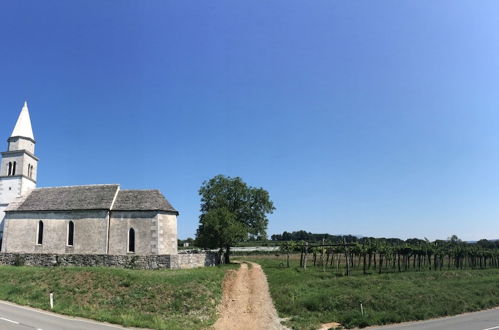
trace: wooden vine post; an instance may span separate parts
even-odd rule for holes
[[[349,255],[348,246],[347,246],[345,238],[344,237],[343,242],[345,249],[345,256],[346,272],[346,276],[349,276]]]
[[[300,268],[303,268],[303,264],[304,252],[304,244],[302,244],[301,248],[300,263]]]
[[[304,259],[303,268],[306,269],[307,267],[307,258],[308,246],[308,242],[305,242],[304,247]]]
[[[287,255],[287,268],[291,267],[290,266],[289,262],[290,258],[291,243],[289,242],[285,243],[287,244],[287,249],[286,247]]]
[[[322,248],[322,252],[321,259],[323,271],[324,272],[326,271],[325,266],[325,259],[324,261],[325,253],[325,244],[324,246],[325,241],[323,237],[322,244],[323,242]]]

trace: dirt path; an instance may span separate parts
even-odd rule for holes
[[[242,263],[239,269],[228,275],[224,283],[222,303],[219,307],[220,316],[214,326],[214,330],[248,330],[253,329],[258,330],[263,329],[276,330],[288,329],[281,324],[269,293],[266,277],[262,270],[260,265],[253,263],[248,263],[252,266],[249,268],[247,263]]]

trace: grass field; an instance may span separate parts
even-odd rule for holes
[[[54,311],[58,313],[121,324],[126,326],[145,327],[156,329],[199,329],[211,325],[216,320],[216,307],[221,298],[221,285],[226,269],[237,266],[211,267],[188,270],[170,270],[156,271],[85,267],[55,268],[0,266],[0,299],[43,309],[49,309],[49,293],[53,290],[55,299]]]
[[[413,320],[419,320],[479,310],[499,305],[499,269],[477,270],[426,271],[363,275],[356,275],[347,277],[330,270],[323,272],[321,267],[310,267],[305,270],[297,267],[283,268],[281,263],[285,262],[284,257],[256,256],[243,259],[254,261],[262,265],[267,276],[272,297],[280,316],[292,318],[286,323],[296,329],[317,329],[320,324],[335,321],[348,328],[387,324]],[[364,315],[361,314],[360,303],[364,307]]]

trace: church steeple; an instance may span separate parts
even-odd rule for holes
[[[8,139],[8,150],[0,153],[2,157],[0,165],[0,238],[2,237],[3,231],[3,220],[5,215],[4,211],[7,206],[18,197],[23,196],[36,187],[38,159],[34,154],[35,144],[27,102],[25,102],[11,135]]]
[[[17,137],[21,137],[30,139],[34,141],[34,137],[32,129],[30,117],[28,108],[27,103],[27,101],[25,101],[24,105],[18,118],[15,126],[13,132],[12,130],[11,138]]]
[[[38,159],[34,154],[35,150],[35,143],[27,102],[25,102],[11,135],[8,139],[8,150],[1,153],[2,159],[0,170],[0,189],[5,180],[12,182],[15,178],[19,183],[16,187],[16,193],[19,197],[27,191],[35,187],[36,182]],[[14,187],[9,186],[10,191],[14,191]],[[2,198],[0,190],[0,205]]]
[[[32,128],[27,102],[25,101],[24,105],[19,115],[16,123],[11,135],[8,140],[9,145],[8,148],[8,152],[12,151],[23,150],[33,155],[35,147],[35,141]]]

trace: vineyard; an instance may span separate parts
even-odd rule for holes
[[[499,268],[499,248],[494,242],[483,240],[476,243],[461,242],[457,237],[453,236],[449,241],[438,240],[433,242],[426,240],[413,239],[409,240],[363,238],[355,242],[345,241],[314,243],[290,241],[282,242],[280,246],[280,252],[286,256],[286,260],[283,266],[290,267],[290,263],[296,259],[290,256],[299,254],[299,266],[304,269],[311,266],[322,267],[324,271],[331,270],[341,271],[344,275],[349,275],[353,271],[360,271],[364,274],[373,273],[429,270],[460,269],[476,269]]]

